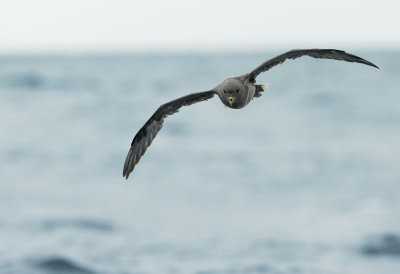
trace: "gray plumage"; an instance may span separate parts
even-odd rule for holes
[[[277,65],[282,63],[287,59],[295,59],[304,56],[309,56],[315,58],[330,59],[361,63],[378,68],[376,65],[364,59],[340,50],[330,49],[302,49],[300,50],[291,50],[266,61],[249,73],[235,77],[228,78],[211,90],[207,91],[190,94],[169,102],[160,106],[135,136],[131,144],[131,147],[126,158],[123,170],[123,176],[127,179],[132,171],[163,125],[164,120],[167,116],[178,112],[181,107],[210,99],[216,94],[225,105],[231,108],[239,109],[245,106],[255,97],[261,96],[261,92],[265,89],[265,85],[255,85],[256,77],[262,72],[264,72]]]
[[[190,94],[169,102],[160,106],[157,110],[145,124],[138,132],[135,136],[131,144],[131,147],[126,158],[123,171],[123,176],[128,178],[133,169],[152,142],[156,135],[162,127],[165,118],[169,115],[171,115],[179,111],[182,106],[188,106],[194,103],[210,99],[215,95],[215,91],[211,90],[212,91],[208,91]]]

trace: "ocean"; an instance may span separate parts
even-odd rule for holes
[[[159,105],[189,93],[211,89],[228,77],[248,72],[267,59],[281,53],[277,51],[246,53],[129,54],[44,56],[0,56],[0,274],[77,273],[156,273],[181,274],[336,273],[400,273],[400,51],[351,50],[356,54],[378,65],[380,70],[360,64],[305,57],[282,64],[259,76],[256,82],[268,84],[266,91],[241,110],[225,108],[218,97],[182,109],[166,119],[164,126],[127,181],[122,176],[122,168],[133,137]]]

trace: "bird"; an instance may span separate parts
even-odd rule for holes
[[[288,59],[296,59],[303,56],[309,56],[314,58],[339,60],[349,62],[360,63],[380,69],[376,65],[362,58],[344,51],[335,49],[296,49],[291,50],[267,60],[248,73],[233,77],[228,78],[212,89],[204,91],[192,93],[161,105],[140,129],[134,137],[123,167],[123,176],[127,179],[140,159],[152,142],[157,134],[163,126],[164,120],[168,116],[178,112],[181,107],[190,105],[210,99],[217,95],[226,107],[236,109],[240,109],[248,105],[252,99],[260,97],[266,86],[263,84],[256,84],[256,79],[259,74],[268,70],[284,62]]]

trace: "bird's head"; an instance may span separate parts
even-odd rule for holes
[[[245,92],[246,94],[245,88],[242,82],[236,79],[228,79],[221,83],[221,84],[218,88],[218,94],[222,102],[227,106],[231,108],[237,108],[235,109],[241,108],[245,105],[243,103],[245,100]]]

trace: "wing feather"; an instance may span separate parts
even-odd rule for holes
[[[358,56],[347,53],[344,51],[333,49],[299,49],[295,50],[292,50],[279,55],[266,61],[245,76],[252,82],[255,82],[256,77],[262,72],[267,71],[273,67],[283,63],[287,59],[294,59],[298,58],[302,56],[309,56],[315,58],[329,59],[340,60],[350,62],[355,62],[364,64],[378,68],[376,65]]]
[[[165,118],[169,115],[171,115],[179,111],[182,106],[188,106],[198,102],[204,101],[209,99],[213,97],[216,93],[213,89],[209,91],[194,93],[190,94],[169,102],[159,107],[156,111],[145,124],[137,133],[132,141],[131,146],[126,158],[123,170],[123,176],[127,179],[137,163],[138,163],[141,157],[146,151],[151,144],[153,140],[162,127]]]

